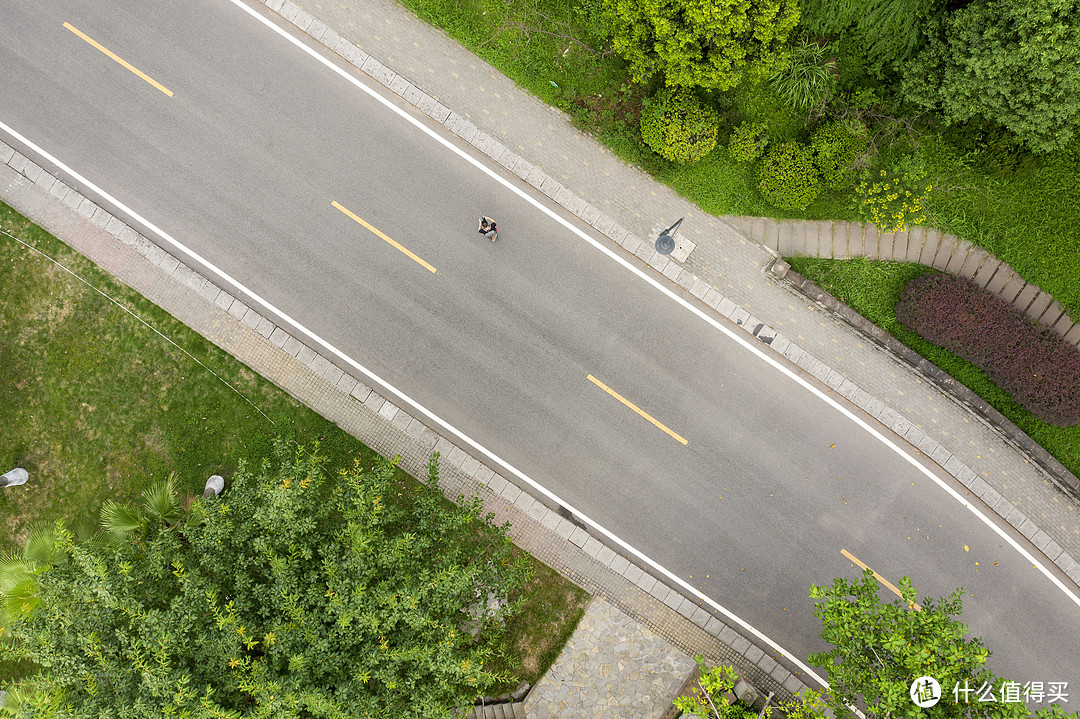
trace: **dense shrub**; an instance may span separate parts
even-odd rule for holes
[[[894,170],[865,171],[858,187],[858,209],[863,219],[876,225],[881,233],[890,233],[898,231],[910,224],[918,224],[926,220],[924,205],[927,195],[932,188],[921,171],[900,169]]]
[[[695,162],[705,156],[716,145],[718,127],[720,119],[718,113],[705,105],[689,90],[674,90],[663,88],[645,102],[641,117],[641,132],[643,140],[655,151],[666,159],[682,164]]]
[[[927,274],[912,280],[902,292],[896,308],[897,319],[908,329],[982,368],[992,380],[1039,420],[1066,427],[1080,422],[1080,352],[1051,330],[1030,320],[1017,308],[966,279],[940,274]]]
[[[795,209],[804,209],[817,198],[821,191],[820,177],[809,148],[795,141],[790,141],[773,147],[765,154],[757,173],[757,184],[764,198],[770,203],[780,208]]]
[[[835,79],[836,59],[830,57],[825,47],[813,42],[803,41],[792,47],[790,64],[771,75],[769,80],[773,90],[791,106],[802,111],[807,111],[825,102],[829,98],[836,83]]]
[[[759,158],[768,143],[768,129],[767,124],[745,121],[736,127],[730,138],[728,148],[730,157],[739,162],[749,162]]]
[[[866,128],[860,123],[829,122],[820,127],[812,134],[810,146],[824,186],[834,188],[842,187],[852,180],[850,172],[860,158],[868,151],[868,138]]]

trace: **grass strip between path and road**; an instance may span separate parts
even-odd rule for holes
[[[25,467],[32,478],[26,485],[0,491],[0,551],[16,550],[30,525],[63,519],[76,536],[87,537],[97,529],[100,508],[105,499],[136,502],[143,489],[175,472],[185,495],[201,495],[205,478],[218,473],[228,479],[242,460],[255,464],[270,456],[273,437],[284,436],[302,442],[318,441],[331,473],[358,457],[367,462],[375,452],[308,408],[1,202],[0,228],[53,258],[91,285],[84,284],[45,257],[0,234],[0,426],[4,426],[4,441],[0,445],[0,468]],[[534,558],[535,577],[524,592],[529,598],[521,614],[511,622],[504,641],[505,655],[492,667],[534,684],[557,656],[583,614],[588,594]],[[27,668],[0,665],[0,680],[8,680]],[[417,481],[399,469],[401,482]]]
[[[983,399],[1043,447],[1073,474],[1080,477],[1080,425],[1061,427],[1042,422],[1021,406],[991,380],[980,368],[904,328],[896,317],[895,308],[902,291],[908,282],[918,276],[937,271],[923,265],[888,261],[876,261],[860,258],[846,260],[800,257],[784,258],[795,271],[819,286],[949,374]]]

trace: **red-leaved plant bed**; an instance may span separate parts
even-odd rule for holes
[[[983,369],[993,381],[1041,421],[1066,427],[1080,422],[1080,352],[1051,330],[1030,320],[1019,309],[966,279],[942,274],[926,274],[913,280],[904,288],[896,307],[896,315],[903,326]]]

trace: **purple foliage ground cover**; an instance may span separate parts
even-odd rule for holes
[[[896,316],[903,326],[983,369],[993,381],[1041,421],[1066,427],[1080,422],[1080,351],[1051,330],[1034,322],[1014,306],[966,279],[942,274],[927,274],[914,279],[904,288],[896,307]]]

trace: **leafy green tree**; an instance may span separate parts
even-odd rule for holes
[[[757,185],[766,201],[777,207],[792,209],[804,209],[818,197],[822,189],[820,176],[809,148],[795,141],[790,141],[771,147],[766,153],[757,171]]]
[[[698,161],[712,150],[716,144],[720,118],[716,111],[703,104],[690,90],[682,89],[673,90],[663,87],[644,103],[640,125],[643,140],[655,151],[668,160],[679,163],[692,163]]]
[[[922,106],[940,110],[947,122],[964,122],[978,116],[1005,127],[1034,152],[1046,152],[1065,146],[1080,128],[1080,0],[987,0],[967,5],[930,23],[929,43],[904,69],[903,89],[909,98]]]
[[[53,548],[68,558],[36,574],[38,606],[9,618],[5,628],[13,640],[4,655],[36,662],[43,670],[9,690],[21,717],[184,717],[196,718],[287,717],[434,717],[471,703],[499,678],[484,668],[496,648],[502,621],[517,609],[509,594],[528,579],[525,557],[513,549],[503,528],[493,526],[475,498],[454,506],[441,497],[433,458],[427,484],[412,488],[396,480],[394,463],[379,459],[370,466],[356,464],[331,478],[318,451],[277,444],[277,465],[239,469],[223,495],[200,500],[186,513],[170,486],[150,490],[141,509],[111,504],[102,509],[106,532],[96,541],[79,543],[61,528]]]
[[[940,11],[943,4],[941,0],[801,0],[801,25],[813,34],[833,38],[843,37],[862,50],[866,58],[866,69],[872,76],[883,77],[913,55],[922,39],[925,22]]]
[[[786,40],[798,22],[799,14],[797,3],[792,0],[604,0],[605,21],[612,38],[615,51],[629,63],[632,77],[642,83],[659,73],[669,87],[699,87],[726,90],[733,88],[745,78],[764,79],[787,64]]]
[[[698,685],[692,689],[692,695],[678,697],[673,701],[674,706],[686,715],[690,715],[703,719],[757,719],[757,713],[739,704],[729,703],[725,695],[733,690],[738,676],[731,666],[718,666],[709,668],[700,654],[695,657],[699,671]]]
[[[884,604],[879,597],[879,583],[868,569],[858,582],[837,578],[831,587],[810,586],[809,596],[815,601],[814,615],[823,622],[822,639],[832,646],[829,650],[809,655],[810,662],[827,669],[830,688],[823,700],[838,717],[850,717],[849,705],[860,706],[869,719],[925,716],[925,711],[913,703],[909,695],[912,682],[920,676],[932,676],[942,685],[942,700],[933,708],[934,716],[959,718],[990,717],[1001,719],[1027,717],[1029,712],[1023,703],[955,702],[950,693],[956,682],[978,688],[986,681],[999,688],[1000,682],[985,665],[991,653],[979,638],[968,638],[968,628],[956,618],[962,613],[961,588],[945,599],[924,598],[921,608],[916,603],[916,592],[906,576],[898,584],[903,599]]]

